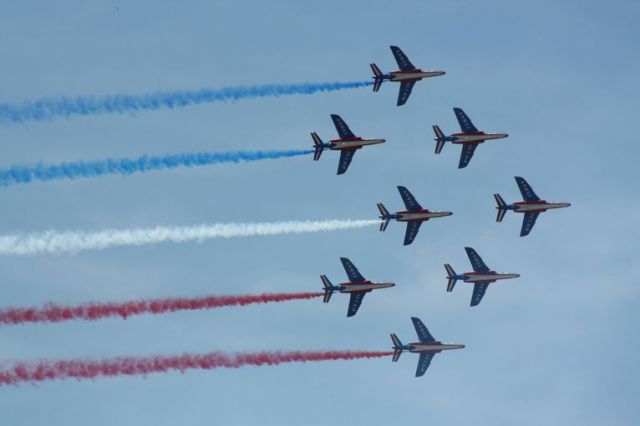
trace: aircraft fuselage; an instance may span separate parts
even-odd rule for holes
[[[364,292],[369,292],[373,290],[392,287],[395,286],[395,283],[379,282],[364,281],[355,283],[350,282],[342,283],[338,286],[338,291],[341,293]]]
[[[523,201],[521,202],[517,202],[513,204],[513,211],[523,213],[532,212],[543,212],[550,209],[555,209],[568,207],[572,204],[563,202],[548,202],[544,200],[538,200],[540,201],[528,202]]]
[[[485,271],[483,272],[467,272],[463,274],[463,281],[468,283],[485,282],[491,282],[499,280],[518,278],[521,275],[514,273],[500,273],[493,271]]]
[[[386,140],[381,138],[371,139],[356,138],[352,139],[336,139],[330,141],[330,150],[352,150],[359,149],[367,145],[372,145],[384,143]]]
[[[508,137],[508,134],[504,133],[495,133],[473,132],[465,132],[461,133],[455,133],[450,136],[452,144],[466,144],[477,143],[477,144],[485,142],[487,140],[500,139]]]
[[[401,82],[418,81],[424,78],[434,77],[443,75],[446,73],[443,71],[424,71],[420,69],[413,69],[415,70],[398,71],[394,71],[389,73],[387,77],[389,81],[397,82]]]
[[[430,220],[428,219],[443,217],[452,215],[454,213],[447,211],[431,211],[424,209],[426,210],[412,211],[400,211],[395,213],[395,219],[400,222],[423,221]]]
[[[407,345],[407,350],[412,353],[438,353],[444,350],[449,350],[460,349],[465,348],[465,345],[459,344],[452,344],[444,343],[437,341],[432,342],[414,342]]]

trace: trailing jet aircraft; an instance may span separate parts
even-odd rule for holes
[[[378,203],[377,206],[381,214],[379,217],[383,220],[380,226],[380,231],[385,231],[391,219],[395,219],[399,222],[406,222],[407,225],[404,242],[405,246],[411,244],[417,235],[423,221],[427,221],[432,218],[444,217],[454,214],[448,211],[431,211],[422,207],[415,199],[406,187],[402,186],[397,186],[406,208],[406,211],[400,211],[390,215],[382,203]]]
[[[362,148],[363,146],[384,143],[385,139],[378,138],[376,139],[365,139],[355,136],[341,117],[335,114],[330,114],[340,138],[338,139],[330,140],[329,143],[323,143],[319,136],[314,132],[311,133],[315,148],[314,161],[319,160],[324,149],[337,150],[341,151],[337,174],[340,175],[346,172],[352,160],[355,151]]]
[[[365,279],[359,272],[349,259],[341,257],[340,259],[349,279],[349,282],[342,283],[336,286],[332,285],[328,278],[324,275],[320,275],[323,283],[325,292],[323,302],[328,303],[334,291],[351,294],[348,308],[347,317],[354,316],[358,310],[365,294],[373,290],[396,286],[394,283],[380,282],[373,282]]]
[[[513,273],[499,273],[489,269],[474,249],[469,247],[465,247],[466,252],[473,268],[474,272],[466,272],[460,275],[456,274],[452,267],[448,264],[444,264],[448,277],[447,292],[451,292],[456,284],[457,280],[462,280],[468,283],[473,283],[474,287],[472,296],[470,306],[475,306],[479,304],[483,297],[489,284],[499,280],[517,278],[521,275]]]
[[[369,64],[374,74],[374,80],[373,91],[378,92],[382,83],[386,80],[394,82],[400,82],[400,88],[397,102],[397,106],[405,105],[410,95],[415,82],[426,78],[444,75],[445,71],[424,71],[414,66],[400,48],[396,46],[390,46],[392,52],[400,69],[386,74],[383,74],[375,63]]]
[[[463,110],[457,107],[453,109],[462,131],[459,133],[455,133],[446,137],[437,125],[432,126],[436,136],[435,140],[436,144],[435,153],[439,154],[443,149],[445,142],[450,142],[454,144],[463,144],[461,155],[459,162],[458,168],[463,168],[468,165],[472,157],[477,146],[487,140],[500,139],[508,137],[507,133],[486,133],[477,129]]]
[[[466,345],[458,344],[451,344],[443,343],[434,339],[420,319],[413,317],[411,319],[415,328],[419,341],[404,346],[396,335],[391,333],[391,337],[394,351],[392,361],[397,362],[400,356],[405,350],[414,353],[420,354],[415,377],[423,376],[429,366],[434,355],[444,350],[462,349]]]
[[[520,234],[521,237],[529,234],[533,227],[539,214],[549,209],[555,209],[568,207],[572,204],[564,202],[548,202],[539,198],[523,177],[514,177],[522,195],[524,201],[517,202],[507,205],[499,194],[493,194],[498,205],[496,208],[498,209],[496,221],[501,223],[508,209],[518,213],[524,213],[523,221]]]

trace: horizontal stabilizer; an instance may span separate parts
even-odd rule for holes
[[[314,142],[314,150],[315,148],[314,157],[314,161],[318,161],[319,160],[324,149],[324,145],[318,134],[312,131],[311,136]]]
[[[383,232],[387,229],[389,223],[389,219],[384,219],[380,224],[380,231]]]
[[[498,210],[496,220],[497,222],[501,222],[503,219],[505,215],[507,210],[507,206],[502,197],[498,194],[494,194],[494,197],[496,201]]]
[[[323,303],[328,303],[333,293],[333,287],[331,283],[328,278],[324,275],[321,275],[321,280],[322,280],[325,291],[323,301]]]
[[[448,276],[447,292],[451,292],[454,288],[457,281],[456,274],[452,267],[448,264],[445,264],[444,266]]]
[[[435,137],[436,144],[435,153],[438,154],[441,152],[444,146],[445,142],[445,135],[437,125],[432,125],[436,138]]]
[[[403,351],[401,342],[397,336],[397,335],[392,333],[390,336],[392,341],[393,345],[394,352],[393,353],[392,362],[397,362],[401,355]]]

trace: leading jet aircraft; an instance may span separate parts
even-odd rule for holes
[[[411,93],[413,87],[416,81],[420,81],[424,78],[440,76],[446,73],[443,71],[424,71],[414,66],[400,48],[396,46],[390,46],[392,52],[400,69],[386,74],[383,74],[375,63],[370,64],[371,69],[374,74],[373,92],[378,92],[382,83],[386,80],[394,82],[400,82],[400,88],[397,102],[397,106],[405,105]]]
[[[420,377],[425,373],[429,366],[434,355],[444,350],[462,349],[466,345],[458,344],[451,344],[443,343],[434,339],[420,319],[413,317],[411,319],[418,336],[419,342],[414,342],[404,346],[396,335],[391,333],[391,337],[393,344],[393,356],[392,361],[397,362],[403,351],[407,351],[420,354],[415,377]]]
[[[319,160],[324,149],[337,150],[341,152],[337,174],[340,175],[346,172],[352,160],[355,151],[362,148],[363,146],[384,143],[385,139],[378,138],[376,139],[365,139],[355,136],[339,115],[331,114],[332,119],[340,137],[339,139],[330,140],[329,143],[323,143],[319,136],[314,132],[310,133],[314,143],[314,161]]]
[[[446,136],[437,125],[432,125],[436,138],[435,137],[436,144],[435,153],[439,155],[444,146],[445,142],[450,142],[454,144],[463,144],[461,155],[459,162],[458,168],[463,168],[468,165],[472,157],[477,146],[487,140],[500,139],[508,137],[507,133],[486,133],[477,129],[463,110],[457,107],[453,109],[457,119],[461,128],[461,132]]]
[[[325,292],[323,302],[328,303],[334,291],[351,294],[348,308],[347,317],[355,316],[362,302],[364,295],[373,290],[392,287],[396,284],[388,282],[373,282],[365,279],[359,272],[349,259],[342,257],[340,259],[349,279],[349,282],[342,283],[336,286],[333,285],[325,275],[321,275],[321,279],[323,283]]]
[[[407,211],[400,211],[390,215],[382,203],[378,203],[377,206],[381,215],[379,216],[383,221],[380,225],[380,231],[385,231],[391,219],[395,219],[399,222],[406,222],[407,224],[404,241],[404,245],[410,245],[418,234],[422,222],[427,221],[432,218],[438,218],[452,215],[453,213],[449,211],[431,211],[422,207],[415,199],[408,189],[403,186],[397,186],[398,189],[405,205]]]
[[[508,209],[518,213],[524,213],[523,221],[520,234],[521,237],[528,235],[533,227],[539,214],[547,210],[552,209],[563,208],[571,206],[571,203],[561,202],[548,202],[539,198],[524,178],[520,177],[514,177],[522,195],[524,201],[517,202],[507,205],[499,194],[493,194],[498,205],[496,208],[498,209],[496,221],[501,223]]]
[[[457,280],[462,280],[467,283],[473,283],[474,287],[472,296],[470,306],[475,306],[479,304],[483,297],[489,284],[499,280],[517,278],[521,275],[514,273],[499,273],[489,269],[474,249],[469,247],[465,247],[466,252],[473,268],[474,272],[466,272],[460,275],[456,274],[450,264],[444,264],[448,277],[447,293],[453,290]]]

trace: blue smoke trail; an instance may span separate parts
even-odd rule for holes
[[[62,117],[67,118],[77,115],[81,116],[112,113],[131,113],[143,110],[157,110],[163,108],[172,109],[205,103],[235,101],[245,99],[274,96],[295,95],[309,95],[321,92],[330,92],[339,90],[359,88],[369,86],[373,82],[365,81],[358,82],[336,82],[314,83],[284,84],[271,84],[245,87],[241,86],[213,89],[209,88],[188,91],[158,92],[144,95],[83,96],[72,98],[65,97],[43,98],[18,104],[0,104],[0,123],[7,122],[19,123],[29,121],[38,121]]]
[[[217,153],[202,152],[198,153],[174,154],[162,156],[149,156],[145,155],[134,159],[110,159],[88,162],[79,161],[52,165],[39,164],[28,166],[17,165],[5,170],[0,170],[0,185],[5,187],[20,183],[29,183],[33,181],[45,181],[94,177],[111,174],[128,175],[156,170],[170,169],[178,167],[185,167],[204,166],[225,163],[235,163],[292,157],[305,155],[315,152],[311,150],[287,150],[279,151],[273,150],[271,151],[244,151]]]

